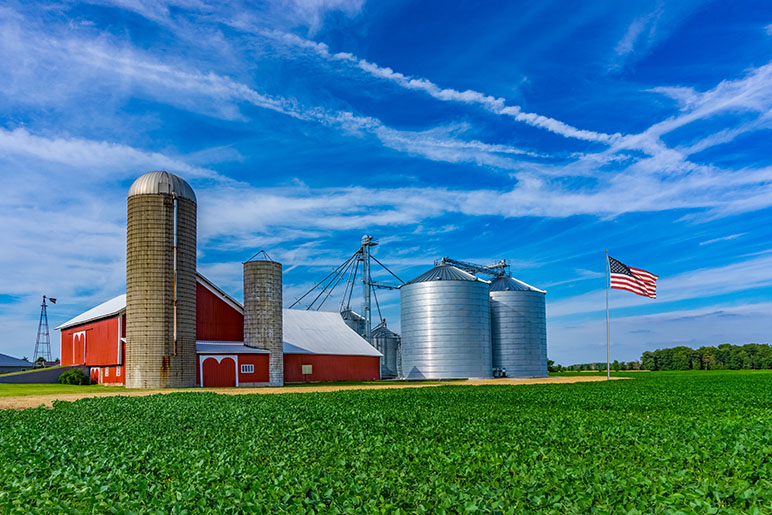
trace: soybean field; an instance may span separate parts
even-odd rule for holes
[[[608,382],[525,386],[450,386],[397,390],[373,390],[299,394],[230,396],[211,393],[178,393],[140,397],[108,397],[55,403],[54,408],[0,412],[0,511],[7,513],[296,513],[768,513],[772,512],[772,373],[766,371],[638,372],[633,379]]]

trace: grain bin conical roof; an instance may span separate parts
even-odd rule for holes
[[[506,276],[496,278],[491,282],[490,291],[533,291],[546,294],[546,291],[534,287],[512,277]]]
[[[451,265],[438,265],[408,282],[405,284],[411,284],[434,281],[480,281],[480,279]]]

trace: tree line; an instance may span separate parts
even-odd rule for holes
[[[772,369],[772,345],[752,343],[743,345],[722,344],[716,347],[710,346],[705,346],[695,349],[684,346],[643,352],[640,362],[642,369],[656,371],[678,370],[757,369]]]

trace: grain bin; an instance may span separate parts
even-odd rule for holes
[[[487,378],[492,376],[490,333],[489,283],[450,265],[439,265],[400,287],[401,306],[402,370],[406,378]]]
[[[398,376],[397,357],[399,352],[400,340],[400,336],[389,329],[386,325],[386,321],[384,319],[383,322],[374,328],[372,334],[372,344],[383,356],[381,359],[381,378],[392,378]]]
[[[283,320],[282,267],[280,263],[268,260],[251,260],[244,263],[243,269],[244,287],[244,344],[249,347],[265,349],[270,351],[269,366],[269,385],[274,386],[284,386],[283,342]]]
[[[545,292],[511,277],[504,276],[493,279],[490,287],[491,336],[493,369],[506,370],[506,377],[547,377],[547,350],[546,333]]]
[[[362,336],[366,333],[366,321],[364,317],[350,309],[344,309],[340,314],[344,321],[347,326],[349,327],[359,335]]]
[[[127,319],[126,346],[126,388],[192,387],[195,383],[196,357],[196,236],[197,210],[196,197],[191,187],[181,178],[168,172],[156,171],[141,175],[132,185],[128,194],[126,315]]]

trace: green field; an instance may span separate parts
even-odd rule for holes
[[[772,513],[772,372],[734,372],[638,373],[633,380],[563,385],[503,386],[452,386],[414,389],[271,395],[222,396],[211,393],[185,393],[139,397],[111,397],[56,404],[53,410],[0,411],[0,512],[157,513],[382,513],[407,512],[520,513],[524,512],[585,513],[690,513]]]
[[[0,397],[23,396],[48,395],[54,395],[72,393],[113,392],[125,389],[121,386],[83,385],[42,384],[0,384]]]

